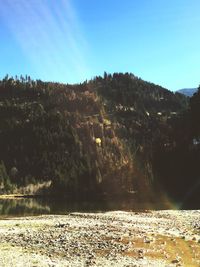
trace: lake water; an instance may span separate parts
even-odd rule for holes
[[[136,203],[135,200],[131,199],[124,201],[120,200],[106,201],[79,201],[75,202],[64,199],[60,200],[56,199],[29,198],[28,198],[19,198],[15,199],[0,199],[0,216],[27,216],[31,215],[52,214],[66,214],[72,212],[99,212],[115,210],[136,211],[142,211],[150,209],[166,209],[167,205],[163,203]]]

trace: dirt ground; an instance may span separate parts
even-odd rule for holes
[[[135,266],[186,266],[191,267],[200,266],[200,211],[182,211],[167,210],[163,211],[131,212],[118,211],[101,213],[74,213],[63,215],[43,215],[43,216],[0,219],[0,266],[4,267],[27,266],[25,267],[66,266],[122,266],[126,267]]]

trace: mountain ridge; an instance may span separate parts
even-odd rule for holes
[[[185,88],[177,90],[177,92],[181,93],[187,96],[192,97],[194,93],[198,92],[197,91],[197,88]]]

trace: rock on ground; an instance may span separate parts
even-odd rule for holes
[[[5,267],[26,266],[30,267],[43,266],[105,266],[122,266],[126,267],[135,266],[187,266],[191,267],[200,266],[200,211],[179,211],[168,210],[164,211],[132,212],[123,212],[119,211],[100,213],[73,213],[65,215],[47,215],[34,217],[14,218],[4,219],[0,220],[0,266]]]

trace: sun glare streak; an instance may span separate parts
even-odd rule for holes
[[[28,1],[22,0],[7,0],[1,4],[1,9],[5,23],[9,28],[24,54],[34,67],[38,77],[45,79],[57,80],[70,82],[71,76],[75,76],[80,81],[90,73],[89,69],[86,63],[85,57],[87,52],[87,43],[81,31],[80,24],[70,1],[61,1],[56,4],[50,1],[45,1],[32,0]]]
[[[88,70],[86,65],[85,67],[85,60],[82,52],[81,49],[84,51],[87,51],[88,45],[82,33],[81,25],[78,21],[78,19],[74,10],[72,6],[69,1],[61,0],[62,5],[63,9],[67,11],[68,9],[68,17],[63,16],[64,13],[61,12],[61,7],[59,10],[58,6],[55,7],[55,11],[57,15],[61,28],[64,34],[65,29],[67,29],[69,45],[73,51],[74,61],[75,66],[79,71],[81,74],[83,69],[88,73],[89,73],[89,68]],[[81,48],[80,50],[79,46],[80,44]]]

